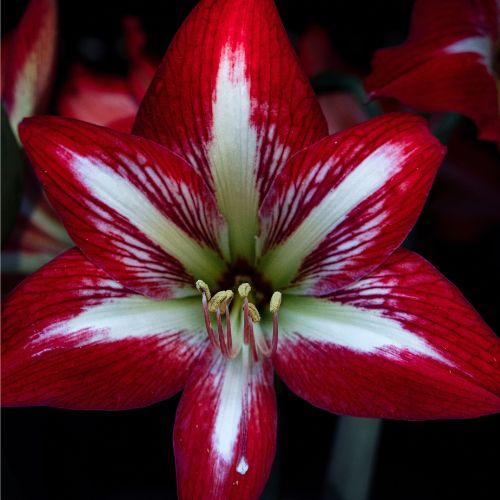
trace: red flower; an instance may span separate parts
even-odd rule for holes
[[[410,34],[406,42],[402,46],[378,51],[373,60],[373,72],[365,82],[372,97],[392,97],[418,110],[427,112],[450,111],[461,113],[471,118],[477,124],[480,139],[500,142],[500,103],[499,94],[500,68],[499,64],[500,50],[500,4],[498,0],[416,0]]]
[[[132,135],[63,118],[32,118],[21,126],[21,138],[52,201],[78,248],[63,254],[26,280],[8,300],[3,310],[3,404],[113,410],[145,406],[184,390],[173,431],[180,498],[258,498],[269,473],[275,450],[276,416],[273,367],[291,388],[314,405],[342,414],[409,419],[472,417],[500,410],[500,343],[458,291],[420,256],[398,248],[417,218],[445,149],[431,136],[423,119],[405,114],[386,115],[331,136],[306,78],[302,75],[272,0],[202,0],[176,35],[141,106]]]
[[[51,88],[55,64],[57,28],[57,12],[54,0],[31,0],[15,32],[6,38],[6,42],[2,44],[2,100],[9,118],[14,133],[17,138],[17,126],[23,118],[45,111]]]
[[[18,138],[18,124],[23,118],[46,111],[47,102],[50,96],[55,65],[57,42],[57,12],[55,0],[31,0],[16,30],[2,39],[2,99],[14,134]],[[2,272],[12,272],[27,273],[34,271],[54,257],[69,248],[72,244],[63,227],[44,198],[33,175],[28,175],[25,180],[26,190],[23,196],[18,219],[6,245],[2,250]]]
[[[78,119],[92,123],[109,127],[126,132],[130,132],[140,103],[158,66],[145,54],[144,49],[146,38],[138,19],[133,17],[126,17],[123,22],[129,68],[127,77],[114,76],[95,73],[81,65],[75,65],[72,69],[69,80],[65,84],[58,102],[58,111],[60,115]]]

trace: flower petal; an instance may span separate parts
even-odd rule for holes
[[[242,257],[252,261],[254,253],[254,237],[257,232],[257,214],[259,203],[289,155],[327,135],[326,123],[308,81],[302,73],[272,0],[202,0],[193,11],[175,37],[142,103],[134,129],[136,133],[161,143],[187,160],[208,181],[215,192],[220,209],[228,221],[233,258]]]
[[[426,198],[439,163],[445,150],[430,133],[424,120],[416,116],[402,113],[384,115],[327,138],[296,154],[287,164],[273,186],[261,209],[263,259],[261,265],[264,275],[271,280],[275,289],[283,288],[292,282],[294,293],[324,295],[349,284],[378,266],[399,246],[414,224]]]
[[[57,32],[57,12],[55,0],[32,0],[22,18],[9,44],[9,49],[6,62],[3,100],[14,132],[17,138],[17,126],[23,118],[41,112],[48,101],[55,63]]]
[[[73,249],[60,256],[24,281],[6,301],[2,314],[3,333],[2,354],[2,404],[6,406],[41,405],[83,409],[123,409],[143,406],[165,399],[181,389],[193,363],[204,346],[204,323],[198,299],[190,298],[167,301],[155,301],[128,291],[92,264],[78,250]]]
[[[130,132],[138,109],[139,103],[134,96],[126,79],[114,76],[96,74],[82,66],[78,65],[72,68],[70,75],[61,92],[58,102],[58,111],[60,115],[81,120],[98,125],[108,126],[124,132]]]
[[[216,208],[215,201],[202,180],[183,160],[159,145],[144,139],[69,119],[41,117],[25,121],[20,127],[21,138],[52,203],[61,216],[68,233],[89,259],[127,287],[155,298],[164,298],[192,293],[193,277],[201,277],[210,284],[214,283],[224,267],[218,246],[224,237],[224,224]]]
[[[252,363],[248,349],[244,348],[241,355],[232,361],[224,358],[218,352],[209,347],[189,377],[178,409],[174,431],[174,444],[177,473],[178,493],[180,498],[229,499],[253,499],[259,497],[269,474],[275,451],[276,429],[276,408],[272,370],[269,360],[262,363]]]
[[[480,130],[480,137],[486,140],[500,141],[500,124],[498,92],[494,74],[494,45],[498,39],[498,27],[500,16],[500,6],[496,0],[471,2],[467,0],[442,0],[438,3],[432,0],[417,0],[414,11],[410,35],[402,46],[377,51],[372,62],[373,71],[366,81],[366,85],[372,97],[386,96],[395,98],[420,111],[453,111],[462,113],[474,120]]]
[[[333,412],[357,416],[414,419],[473,417],[500,411],[500,341],[453,285],[421,257],[405,250],[394,253],[385,264],[369,276],[325,299],[288,296],[284,298],[280,319],[280,340],[274,363],[276,370],[293,391],[313,404]]]

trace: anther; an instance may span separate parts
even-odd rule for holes
[[[196,281],[195,285],[198,291],[199,291],[207,297],[207,301],[210,301],[211,297],[211,295],[210,290],[208,286],[204,281],[200,280]]]
[[[225,291],[221,291],[216,293],[211,299],[208,304],[208,308],[211,313],[216,313],[219,308],[222,314],[225,314],[226,310],[226,302],[232,300],[234,294],[229,289]]]
[[[254,304],[249,302],[248,305],[248,313],[253,322],[259,322],[261,319],[260,315],[257,308]]]
[[[270,301],[270,312],[274,313],[278,312],[279,308],[280,308],[282,299],[282,294],[277,291],[273,293],[273,294]]]
[[[238,288],[238,292],[241,298],[247,298],[250,292],[251,292],[251,288],[249,284],[247,283],[242,283]]]

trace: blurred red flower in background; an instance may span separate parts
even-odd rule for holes
[[[480,139],[500,142],[500,100],[499,95],[500,83],[500,0],[417,0],[414,9],[410,33],[405,43],[398,47],[379,50],[372,61],[373,73],[365,80],[370,97],[389,97],[399,100],[418,111],[431,112],[447,111],[461,113],[472,119],[477,124]]]

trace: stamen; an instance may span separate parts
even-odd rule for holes
[[[281,305],[282,298],[282,294],[277,291],[273,293],[273,294],[270,301],[270,312],[274,313],[278,311]]]
[[[252,303],[248,303],[248,311],[249,315],[253,322],[259,322],[261,319],[260,315],[256,306]]]
[[[222,314],[225,314],[225,303],[228,299],[233,297],[233,291],[220,291],[213,296],[209,302],[208,306],[209,312],[216,313],[218,308],[220,308]],[[227,294],[230,293],[230,296]]]
[[[204,281],[200,280],[197,280],[195,284],[196,287],[201,293],[206,295],[208,301],[210,301],[211,297],[211,295],[210,290],[208,286]]]
[[[251,319],[249,317],[248,326],[247,324],[248,332],[249,333],[247,333],[249,341],[253,359],[256,363],[259,360],[258,353],[256,346],[254,333],[253,328],[253,323]]]
[[[270,303],[270,310],[273,314],[273,332],[270,357],[277,351],[278,341],[278,311],[281,305],[282,295],[280,292],[276,291],[272,295]]]
[[[258,341],[258,345],[260,350],[265,357],[270,357],[277,351],[278,339],[278,311],[280,307],[281,303],[281,292],[274,292],[270,302],[270,310],[273,314],[273,328],[272,339],[270,344],[263,336],[259,335]]]
[[[249,333],[248,322],[249,324],[249,313],[248,300],[245,296],[244,300],[244,304],[243,308],[244,312],[244,331],[243,340],[245,345],[248,345],[249,341],[248,335]]]
[[[227,357],[228,353],[226,343],[224,336],[224,334],[221,316],[221,310],[219,306],[216,311],[217,324],[219,340],[219,343],[222,354]]]
[[[196,281],[196,287],[202,294],[202,305],[203,311],[206,330],[210,341],[214,347],[218,347],[218,343],[212,328],[210,319],[208,303],[211,297],[210,291],[208,285],[201,280]]]
[[[242,283],[238,288],[238,292],[241,298],[247,298],[250,292],[251,292],[251,288],[249,284],[247,283]]]

